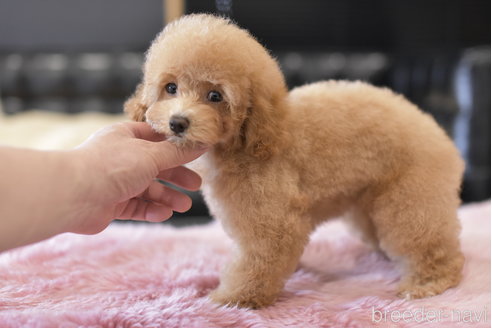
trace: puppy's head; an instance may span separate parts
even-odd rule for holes
[[[246,31],[237,27],[228,20],[210,15],[199,14],[186,16],[168,25],[156,39],[148,51],[144,68],[144,78],[134,95],[125,103],[125,111],[129,113],[134,120],[148,122],[155,130],[168,136],[169,140],[180,145],[201,144],[211,146],[220,144],[235,148],[241,147],[245,151],[258,156],[263,156],[272,151],[269,146],[278,136],[275,121],[283,117],[283,102],[287,92],[284,79],[276,62],[260,44]]]

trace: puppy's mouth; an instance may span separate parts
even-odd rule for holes
[[[171,138],[175,139],[184,140],[186,137],[186,133],[182,132],[176,133],[178,132],[171,132],[173,131],[165,133],[165,134],[167,138]]]
[[[188,141],[183,134],[180,134],[172,133],[168,135],[166,135],[167,140],[173,143],[178,144],[180,145],[188,142]]]
[[[155,122],[151,120],[147,119],[146,121],[151,127],[154,131],[165,136],[166,140],[178,146],[183,147],[205,147],[206,145],[204,142],[196,141],[189,138],[187,131],[172,131],[169,126],[164,124]]]

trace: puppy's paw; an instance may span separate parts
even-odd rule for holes
[[[398,296],[407,300],[418,299],[422,298],[431,297],[440,294],[448,288],[444,287],[440,284],[435,282],[429,282],[424,284],[416,283],[406,283],[402,283],[399,287],[398,292]]]
[[[447,274],[441,275],[432,279],[426,279],[424,280],[417,276],[410,277],[401,282],[398,289],[398,296],[407,300],[423,298],[430,297],[438,295],[442,293],[448,289],[454,287],[459,283],[461,275],[459,274]]]
[[[223,291],[219,289],[216,289],[209,294],[209,297],[213,302],[223,306],[244,308],[257,309],[270,305],[274,302],[275,298],[273,297],[266,297],[262,295],[252,295],[248,293],[228,293]]]
[[[401,298],[408,300],[418,299],[423,298],[430,297],[434,296],[438,294],[434,290],[427,288],[424,286],[413,286],[415,287],[404,288],[400,288],[397,295]]]

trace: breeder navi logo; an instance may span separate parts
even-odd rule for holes
[[[476,310],[438,309],[426,309],[425,307],[402,311],[400,310],[379,310],[372,307],[372,312],[371,316],[372,322],[377,323],[391,322],[394,323],[402,321],[407,323],[412,322],[420,323],[425,322],[439,322],[446,321],[468,323],[472,323],[487,322],[489,315],[487,306],[480,310]]]

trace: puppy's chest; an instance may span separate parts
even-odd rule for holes
[[[218,211],[222,212],[230,210],[232,211],[236,210],[243,200],[253,192],[248,186],[250,185],[250,178],[247,173],[233,170],[229,167],[224,168],[220,165],[220,161],[218,161],[211,156],[207,154],[209,156],[201,156],[199,173],[202,177],[202,192],[206,202],[213,215],[219,216]]]

